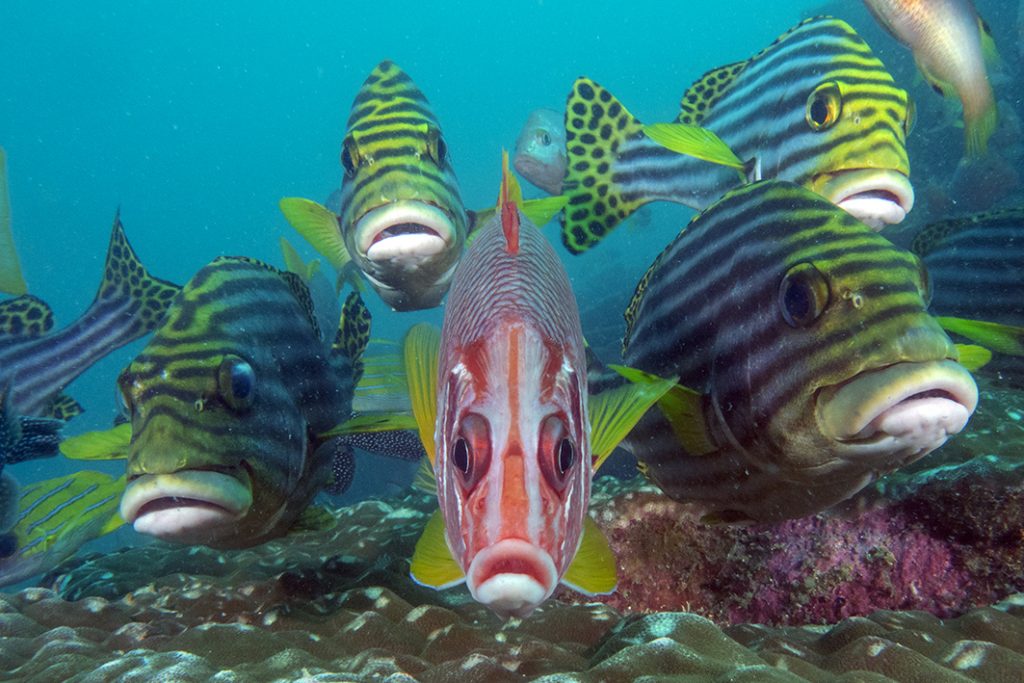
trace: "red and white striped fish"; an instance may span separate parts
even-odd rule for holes
[[[420,431],[434,467],[440,508],[418,544],[411,566],[413,578],[423,584],[441,588],[465,581],[473,597],[503,616],[525,617],[553,593],[560,581],[590,594],[611,592],[616,584],[614,559],[601,532],[587,515],[594,464],[603,454],[595,452],[588,415],[586,354],[575,297],[563,266],[542,233],[520,212],[518,187],[507,172],[507,156],[499,210],[482,229],[464,256],[454,276],[437,354],[431,344],[429,328],[415,327],[406,342],[406,360],[415,359],[408,375]],[[639,418],[650,403],[623,409]],[[439,358],[436,373],[422,362]]]

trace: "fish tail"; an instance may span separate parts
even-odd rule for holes
[[[982,98],[983,105],[979,107],[968,107],[965,99],[964,120],[966,156],[973,158],[984,156],[987,152],[988,140],[995,130],[998,122],[997,108],[994,99],[990,96],[992,91],[988,90],[988,99]]]
[[[613,228],[650,199],[639,196],[627,196],[614,179],[615,165],[625,145],[644,136],[642,124],[609,92],[588,78],[578,78],[567,100],[565,115],[567,170],[562,189],[569,200],[562,217],[562,240],[569,252],[578,254],[594,246]]]
[[[178,285],[152,276],[143,265],[129,243],[118,212],[115,217],[105,262],[104,276],[89,312],[98,317],[102,316],[104,311],[121,310],[120,314],[111,317],[109,333],[104,341],[108,348],[115,348],[130,342],[156,329],[160,324],[173,299],[181,289]]]

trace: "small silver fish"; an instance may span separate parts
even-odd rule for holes
[[[515,170],[530,183],[550,194],[555,195],[560,194],[567,164],[565,141],[565,130],[562,113],[549,109],[541,109],[533,110],[522,129],[516,142],[513,163]]]

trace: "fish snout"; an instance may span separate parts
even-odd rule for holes
[[[878,169],[860,169],[839,172],[829,176],[817,191],[861,222],[879,232],[887,226],[902,222],[914,206],[914,190],[909,178],[904,174],[894,170]]]
[[[473,559],[466,574],[468,587],[474,599],[487,606],[500,616],[524,618],[530,614],[553,593],[558,581],[557,569],[550,555],[539,547],[520,539],[506,539],[480,551]]]
[[[358,254],[373,262],[396,261],[415,267],[418,262],[435,260],[455,243],[457,236],[457,228],[452,218],[447,212],[432,204],[416,200],[402,200],[388,203],[371,210],[360,217],[355,225],[355,244]]]

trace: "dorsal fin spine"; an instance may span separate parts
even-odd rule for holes
[[[520,224],[518,207],[515,201],[510,199],[510,173],[508,163],[508,152],[503,150],[503,163],[500,205],[502,226],[506,241],[507,250],[511,254],[517,254],[519,250],[519,230]]]

